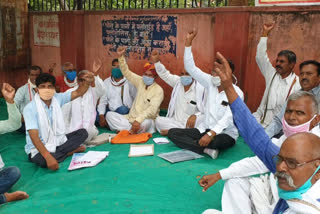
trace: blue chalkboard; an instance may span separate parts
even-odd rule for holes
[[[147,58],[152,50],[158,50],[160,54],[164,54],[171,53],[176,55],[176,46],[177,24],[177,16],[125,16],[121,18],[114,16],[112,20],[101,20],[102,32],[102,42],[104,46],[108,46],[110,52],[115,52],[119,46],[126,46],[128,52],[132,52],[140,54],[143,58]]]

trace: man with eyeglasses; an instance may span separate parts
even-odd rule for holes
[[[172,128],[194,128],[198,126],[204,118],[204,111],[206,98],[206,94],[203,86],[198,82],[193,79],[184,69],[180,72],[180,76],[172,74],[165,67],[160,61],[158,51],[153,51],[151,55],[151,59],[155,66],[155,69],[160,78],[173,88],[167,114],[166,117],[158,116],[155,121],[157,131],[162,135],[166,136],[168,134],[168,130]]]
[[[62,67],[63,75],[61,76],[57,76],[56,79],[56,88],[57,92],[63,93],[64,92],[71,88],[76,87],[77,85],[76,76],[77,78],[77,72],[72,63],[68,62],[65,62]]]
[[[272,143],[268,136],[261,125],[259,125],[246,106],[236,93],[232,86],[231,71],[225,58],[218,52],[217,56],[223,63],[216,63],[218,73],[221,79],[222,86],[226,92],[230,105],[235,123],[241,135],[252,150],[264,164],[266,168],[272,172],[277,179],[274,187],[279,197],[274,198],[275,206],[271,205],[268,197],[262,196],[267,194],[253,183],[252,187],[246,186],[240,183],[238,189],[233,189],[233,197],[225,204],[226,210],[223,209],[223,213],[280,213],[284,214],[297,213],[306,213],[311,214],[320,212],[320,173],[318,172],[320,168],[320,138],[314,134],[307,131],[319,122],[318,110],[317,102],[311,94],[307,92],[298,92],[295,94],[301,94],[300,98],[296,100],[296,105],[291,104],[292,100],[289,101],[283,121],[284,133],[288,137],[280,147]],[[198,182],[204,187],[204,191],[214,184],[209,176],[205,176]],[[253,200],[260,196],[261,200],[256,202],[255,210],[251,210],[251,201],[249,201],[247,195]],[[203,213],[221,213],[216,210],[207,210]],[[295,126],[303,117],[304,121],[300,126]],[[259,184],[264,185],[268,184],[267,180],[262,180]],[[243,191],[239,192],[240,187]],[[255,193],[247,193],[251,191]],[[230,207],[234,207],[233,211]],[[311,111],[311,116],[308,112]]]
[[[200,123],[198,127],[194,128],[181,129],[177,128],[170,129],[168,132],[168,138],[179,147],[185,149],[190,150],[199,154],[208,154],[212,159],[216,159],[220,150],[228,149],[234,145],[238,136],[238,132],[232,120],[232,114],[224,91],[220,84],[220,79],[213,69],[211,75],[200,70],[195,64],[191,48],[192,42],[198,33],[194,30],[187,34],[187,40],[186,38],[184,57],[184,66],[186,71],[197,81],[204,87],[207,92],[207,98],[204,113],[205,111],[205,119]],[[239,96],[243,99],[243,93],[240,88],[234,85]]]

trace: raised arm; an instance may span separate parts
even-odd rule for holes
[[[216,70],[221,80],[221,84],[228,98],[233,116],[235,125],[236,125],[240,134],[251,149],[255,153],[271,172],[275,172],[276,167],[272,159],[273,155],[279,154],[279,147],[273,144],[261,125],[260,125],[252,115],[250,111],[244,103],[238,96],[232,84],[232,72],[226,59],[219,53],[217,53],[217,57],[221,63],[215,62]]]
[[[154,64],[155,65],[155,69],[160,78],[173,88],[177,83],[178,82],[180,81],[180,77],[176,75],[171,74],[160,61],[159,56],[159,55],[158,51],[152,51],[151,56],[151,60]]]
[[[86,93],[88,89],[91,85],[94,80],[94,73],[90,72],[86,73],[85,73],[83,78],[85,79],[85,84],[83,84],[79,85],[79,86],[75,91],[71,92],[71,100],[73,100],[81,96],[82,96]]]
[[[21,127],[21,115],[15,103],[14,102],[15,89],[9,84],[7,83],[3,83],[3,86],[1,91],[6,101],[7,105],[8,116],[8,120],[2,121],[0,121],[0,134],[4,134],[5,133],[14,131]]]
[[[265,78],[266,81],[272,77],[276,71],[273,66],[269,59],[267,52],[267,42],[268,36],[272,29],[274,28],[275,24],[276,23],[273,23],[269,24],[264,24],[263,28],[263,32],[262,37],[261,37],[257,47],[256,57],[256,61],[259,67],[261,72]]]
[[[191,48],[192,42],[196,35],[197,35],[197,31],[193,30],[187,34],[187,37],[185,45],[184,60],[184,66],[186,71],[197,81],[204,87],[207,88],[210,86],[211,82],[211,75],[208,74],[202,71],[196,66],[194,61],[192,52]]]
[[[139,75],[134,73],[130,70],[129,70],[128,66],[124,57],[124,55],[126,48],[124,47],[119,47],[117,50],[118,58],[119,62],[119,66],[123,75],[137,88],[142,80],[142,77]]]

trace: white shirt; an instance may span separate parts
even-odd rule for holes
[[[100,102],[98,106],[98,111],[100,115],[104,115],[106,112],[106,108],[107,104],[108,106],[111,111],[115,111],[118,108],[123,105],[127,106],[128,108],[132,108],[131,107],[136,95],[136,89],[127,79],[123,85],[124,87],[124,91],[128,89],[129,93],[123,93],[123,100],[121,100],[121,86],[117,86],[113,85],[111,81],[111,77],[110,77],[105,80],[104,81],[105,88],[105,92],[103,96],[101,97]]]
[[[182,124],[186,124],[189,117],[195,113],[198,117],[201,113],[201,109],[203,111],[203,107],[202,109],[197,108],[197,103],[199,102],[204,103],[205,95],[204,88],[200,84],[195,81],[194,80],[188,91],[185,91],[184,87],[181,83],[180,76],[171,74],[165,67],[164,65],[159,62],[154,64],[156,71],[160,78],[173,88],[172,94],[169,106],[174,106],[173,118],[177,121],[181,122]],[[196,97],[197,91],[200,90],[202,95],[203,95],[200,99]],[[170,109],[167,110],[170,111]],[[198,83],[198,88],[197,86]]]
[[[277,74],[276,70],[271,63],[268,57],[267,52],[267,37],[261,37],[259,43],[257,47],[256,60],[261,72],[265,79],[266,86],[263,97],[257,111],[253,114],[256,119],[260,124],[263,117],[266,106],[267,98],[268,96],[268,104],[265,118],[263,123],[261,124],[264,128],[269,125],[273,117],[280,112],[281,108],[285,103],[288,96],[301,88],[299,81],[299,77],[293,72],[287,77],[283,79],[279,74]],[[290,89],[293,82],[294,84],[291,90]]]
[[[26,105],[34,98],[35,93],[34,89],[31,88],[27,82],[26,84],[20,87],[17,91],[14,98],[14,102],[15,102],[21,114],[22,112],[23,114],[23,110]]]
[[[236,140],[238,136],[238,131],[233,122],[233,118],[231,110],[229,105],[223,105],[223,103],[228,103],[228,100],[224,91],[219,92],[217,87],[212,84],[212,76],[202,71],[197,67],[195,65],[193,57],[191,50],[191,47],[185,47],[184,60],[185,70],[207,90],[207,100],[205,110],[205,120],[199,125],[198,130],[202,133],[207,129],[213,130],[217,134],[223,133],[228,135]],[[241,99],[243,99],[243,92],[236,85],[232,85]]]

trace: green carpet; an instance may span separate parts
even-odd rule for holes
[[[164,145],[155,145],[155,155],[146,157],[128,157],[130,145],[120,145],[104,144],[87,150],[110,151],[109,157],[95,167],[71,171],[67,171],[71,157],[60,163],[60,169],[55,172],[41,168],[29,162],[24,151],[25,139],[24,134],[14,132],[0,136],[0,152],[6,166],[19,166],[22,176],[10,191],[22,190],[27,192],[31,197],[27,200],[9,203],[0,206],[0,214],[20,214],[55,213],[59,214],[84,213],[90,213],[94,214],[105,213],[200,213],[209,208],[221,209],[221,197],[223,185],[221,181],[204,193],[199,185],[198,181],[202,175],[210,174],[228,166],[233,162],[253,154],[245,144],[240,137],[236,145],[232,148],[220,153],[217,160],[213,160],[207,156],[201,159],[172,164],[158,157],[158,154],[180,149],[171,143]],[[7,115],[4,101],[0,98],[0,119],[6,119]],[[101,128],[99,132],[107,132]],[[152,135],[156,138],[159,133]],[[151,139],[146,143],[153,143]]]

